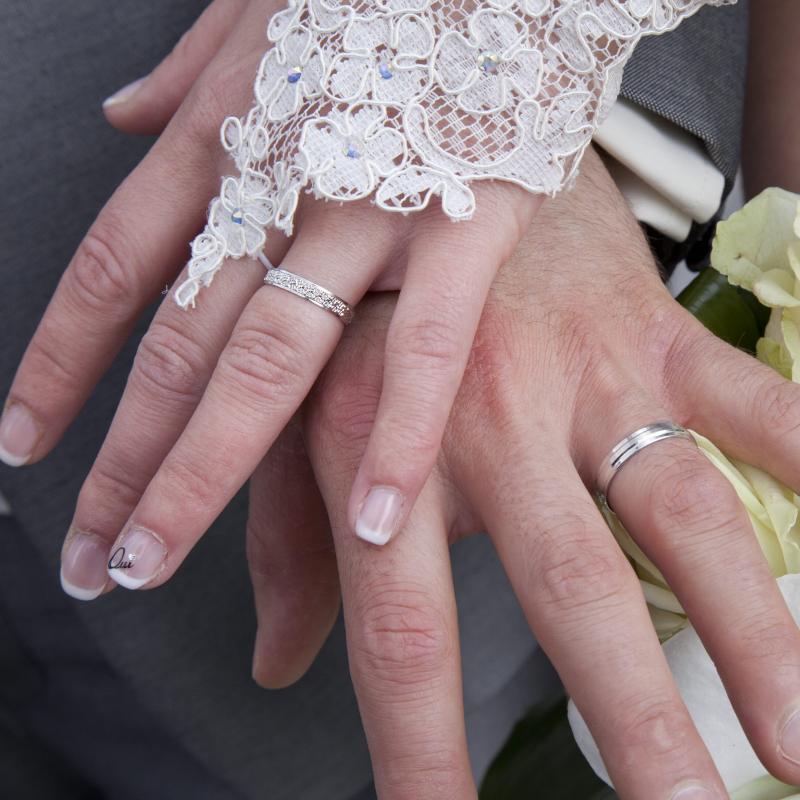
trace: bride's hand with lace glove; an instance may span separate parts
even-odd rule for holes
[[[165,297],[140,347],[128,385],[104,445],[80,495],[65,561],[65,587],[76,596],[91,597],[105,585],[109,548],[125,528],[118,544],[137,556],[132,568],[111,571],[127,587],[164,582],[252,472],[306,395],[339,340],[343,325],[335,315],[271,286],[263,286],[264,268],[254,260],[244,259],[221,269],[212,287],[201,292],[196,309],[182,310],[171,295]],[[177,276],[189,240],[200,228],[208,202],[230,162],[220,144],[219,123],[230,110],[247,110],[264,45],[264,29],[276,3],[216,0],[175,50],[128,98],[105,104],[110,121],[124,130],[164,131],[147,157],[120,187],[96,220],[66,271],[16,374],[1,428],[4,460],[18,464],[38,461],[53,448],[129,334],[133,323]],[[378,209],[366,199],[339,205],[304,196],[297,209],[293,239],[271,234],[264,251],[272,262],[314,281],[355,305],[368,288],[404,288],[388,345],[382,409],[353,492],[352,525],[368,539],[382,541],[402,523],[432,465],[489,286],[499,265],[511,254],[542,200],[510,183],[485,183],[475,189],[479,205],[471,221],[454,224],[436,204],[406,216]],[[256,229],[245,210],[246,236]]]

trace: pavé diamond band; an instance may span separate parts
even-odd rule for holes
[[[265,284],[282,289],[311,302],[337,316],[346,326],[352,322],[354,316],[352,308],[342,299],[320,286],[302,277],[288,271],[278,268],[272,268],[266,273]]]

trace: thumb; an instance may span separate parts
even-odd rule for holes
[[[214,0],[205,10],[190,30],[186,32],[168,56],[148,75],[122,88],[104,102],[103,109],[107,119],[114,127],[126,133],[141,134],[160,134],[168,124],[195,82],[217,53],[237,23],[248,0]]]

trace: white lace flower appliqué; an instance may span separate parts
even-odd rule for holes
[[[209,216],[210,228],[218,237],[224,241],[227,253],[234,258],[257,255],[263,247],[266,238],[264,228],[272,219],[273,202],[268,193],[268,188],[263,179],[252,173],[247,173],[240,182],[233,178],[228,178],[223,182],[221,196],[213,203]]]
[[[325,119],[312,122],[306,126],[300,147],[306,156],[309,175],[314,181],[315,188],[324,196],[340,200],[351,200],[366,197],[374,190],[379,177],[388,175],[405,164],[407,144],[398,131],[382,126],[386,115],[380,107],[367,105],[344,112],[337,112]]]
[[[436,59],[436,72],[444,91],[457,95],[459,106],[470,113],[489,113],[503,108],[508,101],[508,93],[515,88],[522,97],[536,95],[539,89],[543,62],[542,54],[537,50],[526,46],[528,31],[514,14],[483,10],[470,19],[471,41],[460,33],[450,31],[442,39]]]
[[[424,93],[429,77],[428,65],[420,62],[431,54],[434,43],[433,32],[421,17],[411,13],[372,21],[353,19],[344,34],[344,52],[336,56],[332,62],[325,89],[337,100],[352,101],[365,96],[385,105],[401,105]]]
[[[186,278],[175,290],[175,300],[183,308],[194,306],[200,288],[208,286],[227,259],[260,256],[269,226],[291,235],[295,210],[303,192],[342,202],[370,197],[383,210],[405,213],[418,211],[437,199],[444,213],[454,219],[468,219],[476,209],[472,183],[482,180],[510,181],[534,193],[553,194],[574,181],[582,155],[619,91],[623,68],[641,37],[668,31],[704,6],[727,5],[733,0],[433,0],[288,0],[288,6],[271,17],[267,29],[270,46],[261,62],[254,84],[254,105],[244,117],[225,120],[221,138],[239,176],[224,178],[220,196],[211,203],[207,227],[193,244]]]
[[[256,98],[266,108],[269,121],[280,121],[295,113],[304,99],[318,95],[321,91],[322,61],[310,30],[303,28],[288,32],[282,43],[282,47],[273,48],[263,60],[256,81]]]

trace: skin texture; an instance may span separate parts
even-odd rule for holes
[[[729,454],[769,469],[784,482],[800,490],[800,389],[713,338],[673,302],[662,285],[640,231],[598,158],[590,154],[577,189],[547,204],[533,228],[514,220],[526,236],[492,285],[441,447],[424,414],[405,415],[398,438],[426,445],[433,471],[408,509],[402,535],[384,549],[365,546],[353,536],[352,484],[357,484],[383,399],[387,351],[397,297],[389,293],[365,299],[299,418],[293,401],[315,383],[309,372],[294,386],[270,380],[283,402],[275,416],[289,423],[263,460],[264,442],[248,450],[252,421],[247,414],[203,419],[226,435],[213,451],[215,464],[252,470],[248,550],[259,624],[253,667],[255,679],[267,687],[286,686],[305,672],[327,635],[343,600],[353,678],[367,731],[379,794],[389,800],[475,797],[465,743],[456,617],[447,545],[455,538],[488,529],[535,633],[588,721],[622,798],[669,798],[682,788],[702,785],[722,798],[723,788],[671,681],[634,575],[589,496],[598,465],[613,443],[643,424],[667,417],[709,436]],[[636,539],[668,578],[712,654],[753,745],[768,768],[787,783],[800,784],[799,752],[786,757],[777,741],[783,722],[800,701],[799,638],[732,489],[688,443],[674,440],[649,449],[616,479],[610,500]],[[239,481],[192,468],[186,450],[172,460],[161,485],[189,492],[192,518],[185,526],[187,508],[149,487],[208,386],[214,359],[240,324],[237,315],[260,285],[262,270],[246,263],[237,275],[221,274],[208,305],[219,326],[163,312],[144,344],[114,428],[81,494],[69,543],[88,533],[106,559],[131,514],[150,525],[169,546],[168,565],[148,587],[164,581],[219,509],[218,480]],[[60,408],[38,408],[37,420],[46,421],[33,458],[45,455],[80,404],[130,322],[107,302],[123,298],[101,237],[95,237],[77,258],[86,282],[66,282],[53,306],[110,344],[97,362],[83,363],[61,330],[58,362],[73,365],[53,378],[47,319],[11,398],[59,396]],[[127,101],[106,108],[111,122],[127,131],[155,131],[190,114],[179,87],[213,103],[213,92],[196,79],[224,41],[216,14],[250,6],[218,0],[176,51]],[[398,219],[369,215],[373,233],[390,226],[381,289],[399,286],[411,242],[421,240],[420,250],[452,256],[455,243],[431,219],[398,234]],[[335,323],[305,304],[293,305],[290,322],[306,333],[313,325],[328,351],[308,353],[320,370],[340,335]],[[324,210],[309,204],[299,222],[319,232],[304,248],[329,247],[343,214],[370,214],[369,209]],[[145,185],[141,174],[125,186],[107,218],[124,243],[126,202]],[[138,210],[139,222],[162,247],[167,243],[156,196]],[[181,195],[214,191],[199,161]],[[162,140],[154,152],[183,147],[188,126]],[[288,243],[273,240],[271,259],[283,258]],[[191,230],[196,214],[176,221],[180,235]],[[157,175],[158,157],[143,165],[145,178]],[[164,282],[142,280],[142,298]],[[237,348],[240,355],[257,349],[252,338]],[[279,475],[287,492],[268,491]],[[502,221],[491,216],[481,224],[495,229]],[[480,251],[467,232],[466,250]],[[270,314],[289,306],[283,297]]]
[[[363,548],[347,530],[346,489],[368,437],[379,395],[382,345],[393,301],[391,295],[368,298],[316,388],[305,414],[303,448],[270,453],[251,482],[251,570],[274,576],[258,593],[259,630],[254,657],[254,677],[265,686],[284,685],[304,673],[314,648],[283,637],[297,619],[319,648],[328,632],[338,597],[325,607],[316,591],[319,573],[333,583],[335,570],[325,524],[312,479],[301,492],[305,503],[289,504],[263,488],[263,474],[297,470],[306,450],[329,515],[344,606],[353,677],[367,730],[380,797],[473,797],[475,790],[465,783],[464,723],[444,710],[460,707],[456,628],[444,542],[487,529],[535,633],[591,727],[621,798],[669,798],[688,785],[727,795],[672,683],[634,575],[589,496],[601,458],[623,435],[653,420],[672,419],[709,436],[733,456],[767,468],[794,487],[800,487],[800,388],[712,336],[667,295],[638,226],[597,156],[589,155],[576,190],[549,203],[493,285],[435,470],[402,536],[386,550]],[[677,439],[647,449],[617,477],[609,499],[640,546],[665,574],[710,650],[752,744],[771,772],[792,785],[800,780],[798,765],[780,751],[779,730],[800,699],[800,638],[756,542],[749,522],[730,485],[690,443]],[[304,541],[316,529],[317,546],[297,554],[289,543],[299,530]],[[419,719],[419,708],[436,708],[436,717]],[[448,742],[446,755],[433,745]]]

